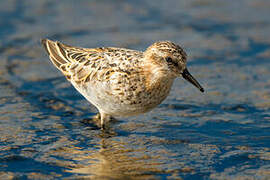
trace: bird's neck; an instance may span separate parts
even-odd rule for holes
[[[166,87],[169,91],[171,87],[175,78],[169,73],[167,69],[165,69],[158,65],[152,64],[148,64],[150,65],[146,65],[146,72],[145,70],[146,76],[146,86],[147,90],[151,91],[155,89],[158,90],[166,89]]]

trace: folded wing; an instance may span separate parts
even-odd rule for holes
[[[53,64],[66,76],[68,80],[72,80],[78,83],[80,83],[83,81],[87,81],[96,77],[97,71],[102,64],[104,64],[104,57],[100,51],[101,50],[94,49],[90,49],[74,47],[55,41],[53,41],[46,39],[44,39],[41,41],[47,52]]]

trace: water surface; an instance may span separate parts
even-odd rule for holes
[[[112,1],[105,0],[97,1],[76,1],[27,0],[0,1],[0,179],[16,178],[23,179],[68,179],[81,178],[106,179],[270,179],[270,41],[269,37],[270,27],[270,3],[266,0],[255,1],[251,0],[227,1],[178,1],[174,0],[164,1],[124,1],[120,0]],[[84,123],[98,111],[82,97],[50,62],[39,42],[44,37],[83,47],[117,46],[143,50],[156,40],[170,40],[182,45],[189,55],[188,63],[190,71],[200,82],[207,91],[203,94],[182,79],[176,79],[170,95],[161,105],[149,113],[140,116],[121,119],[117,122],[111,124],[109,132],[104,133],[99,130],[94,123]]]

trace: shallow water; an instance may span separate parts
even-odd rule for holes
[[[258,179],[270,179],[270,35],[270,4],[268,0],[256,1],[252,0],[204,1],[178,1],[174,0],[164,1],[159,0],[153,1],[110,1],[106,0],[92,1],[11,0],[0,2],[0,179],[18,178],[23,179],[52,179],[61,178],[72,179],[81,178],[104,179]],[[121,119],[117,122],[111,124],[109,132],[103,133],[92,123],[83,123],[97,112],[65,79],[51,63],[40,45],[39,40],[45,37],[61,41],[68,44],[86,47],[109,46],[118,46],[142,50],[156,40],[170,40],[182,45],[189,55],[189,70],[207,90],[203,94],[182,79],[176,79],[170,95],[163,103],[151,112],[140,116]]]

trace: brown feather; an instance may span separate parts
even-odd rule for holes
[[[61,70],[60,66],[62,65],[70,62],[66,55],[65,51],[64,50],[61,46],[58,45],[61,43],[57,42],[54,42],[50,40],[46,39],[42,39],[42,41],[41,42],[49,55],[51,60],[56,67]]]

